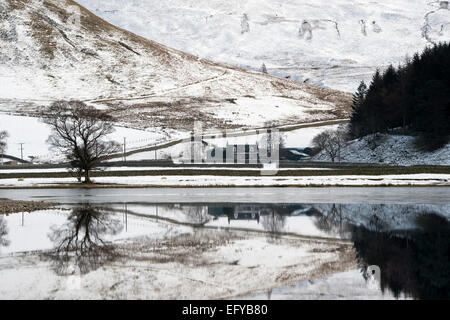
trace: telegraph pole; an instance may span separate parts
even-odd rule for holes
[[[20,147],[21,155],[21,159],[23,162],[23,145],[26,143],[19,143]]]
[[[124,139],[123,146],[123,161],[126,162],[126,137],[122,138]]]

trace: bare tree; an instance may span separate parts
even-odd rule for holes
[[[3,154],[6,150],[7,145],[6,138],[10,136],[9,135],[7,131],[0,131],[0,153]]]
[[[183,212],[187,217],[189,222],[200,225],[204,225],[210,221],[212,217],[208,214],[207,207],[205,206],[181,206],[181,209]]]
[[[245,13],[244,13],[241,19],[241,34],[243,34],[249,32],[250,32],[249,19],[247,14]]]
[[[345,213],[345,207],[341,204],[334,204],[326,205],[324,209],[318,210],[316,208],[315,217],[316,215],[315,224],[320,230],[325,230],[328,234],[336,234],[341,237],[345,237],[345,232],[349,231],[349,226],[347,222],[343,216],[343,210]]]
[[[64,154],[70,165],[72,171],[76,172],[79,180],[84,176],[84,183],[91,183],[90,172],[100,166],[105,157],[120,150],[120,144],[113,141],[105,141],[106,136],[114,131],[112,121],[112,117],[103,111],[98,110],[79,101],[59,101],[52,104],[42,115],[44,123],[51,126],[52,132],[47,141],[53,148]]]
[[[264,62],[261,67],[261,72],[265,74],[267,74],[268,73],[267,68]]]
[[[281,231],[283,232],[285,225],[285,216],[275,207],[267,207],[262,210],[261,215],[261,223],[264,229],[269,232],[269,239],[268,237],[269,242],[275,242],[279,239]]]
[[[313,145],[318,149],[325,152],[330,158],[332,162],[335,162],[336,157],[341,163],[341,152],[342,148],[347,140],[348,136],[347,129],[344,127],[340,127],[336,130],[326,130],[320,133],[313,138]]]

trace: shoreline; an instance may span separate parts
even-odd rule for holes
[[[367,185],[349,185],[345,184],[331,185],[275,185],[236,185],[232,186],[228,185],[213,185],[207,186],[185,185],[122,185],[100,184],[87,185],[77,184],[70,185],[52,185],[44,186],[46,185],[32,186],[17,186],[8,187],[0,186],[0,190],[18,190],[41,189],[135,189],[158,188],[180,189],[183,188],[191,189],[198,188],[203,189],[226,188],[232,189],[235,188],[297,188],[301,189],[306,188],[383,188],[389,187],[400,188],[410,188],[433,187],[441,188],[450,187],[450,185],[436,184],[421,184],[409,185],[401,184]]]
[[[50,209],[60,204],[55,202],[39,201],[35,201],[15,200],[0,198],[0,215],[4,214],[8,215],[9,214],[25,212],[30,213],[36,211]]]

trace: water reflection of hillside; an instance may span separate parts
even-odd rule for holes
[[[313,206],[316,211],[324,215],[335,210],[336,206],[338,208],[340,217],[348,224],[369,226],[373,221],[374,217],[384,224],[386,228],[395,229],[405,229],[414,228],[416,225],[416,218],[426,212],[433,212],[449,219],[450,217],[450,205],[433,205],[423,204],[407,205],[385,204],[315,204]]]
[[[374,217],[368,226],[353,226],[352,231],[352,238],[359,262],[363,268],[373,264],[381,268],[381,287],[383,291],[389,289],[397,297],[402,294],[418,299],[450,299],[450,223],[446,218],[435,213],[424,212],[414,218],[415,228],[406,230],[393,230],[381,220]]]

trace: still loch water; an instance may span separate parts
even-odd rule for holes
[[[60,203],[63,210],[47,210],[31,213],[23,213],[0,216],[0,255],[39,250],[52,250],[54,257],[63,268],[68,251],[79,250],[85,268],[88,273],[92,263],[97,267],[109,259],[115,242],[165,231],[155,228],[155,222],[164,222],[165,227],[174,225],[197,229],[201,228],[210,231],[229,229],[264,234],[270,242],[284,236],[347,241],[352,243],[356,253],[359,266],[363,272],[367,266],[376,265],[381,269],[380,292],[388,291],[396,297],[404,296],[416,299],[450,299],[450,188],[295,188],[181,189],[51,189],[1,190],[1,197],[20,200],[49,201]],[[89,251],[71,246],[71,239],[88,233],[90,244]],[[291,299],[302,296],[291,295]]]

